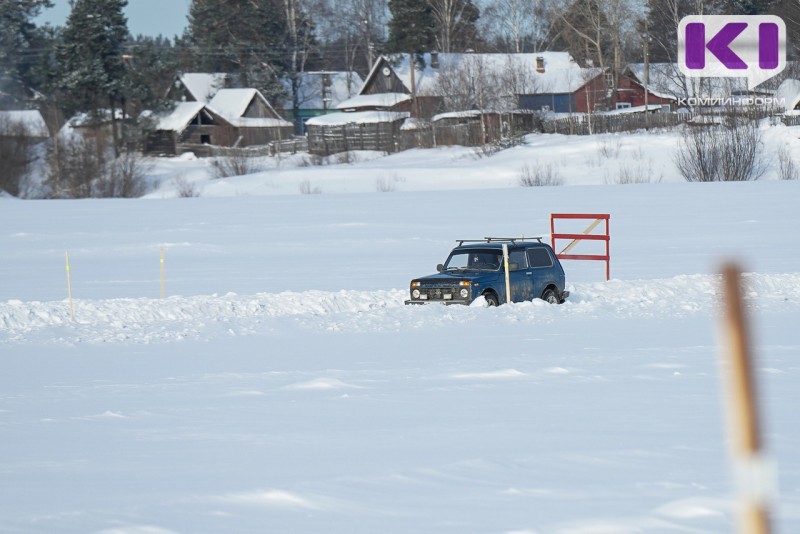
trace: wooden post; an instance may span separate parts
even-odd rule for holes
[[[727,344],[727,365],[725,370],[726,400],[729,417],[729,432],[731,451],[736,473],[740,502],[738,530],[741,534],[769,534],[770,528],[768,510],[768,502],[773,482],[762,448],[748,327],[741,294],[741,272],[738,266],[730,264],[723,267],[723,279],[725,299],[725,312],[724,333]]]
[[[74,311],[72,294],[71,285],[71,281],[70,264],[68,251],[65,251],[66,267],[67,286],[68,294],[68,298],[70,314],[70,320],[74,323]]]
[[[506,303],[512,302],[511,297],[510,282],[509,261],[508,244],[502,244],[505,277],[506,297]]]

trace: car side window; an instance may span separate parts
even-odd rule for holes
[[[509,264],[517,263],[517,269],[519,270],[527,268],[528,264],[525,252],[524,250],[513,250],[509,252]]]
[[[531,267],[535,268],[550,267],[553,265],[552,257],[546,248],[532,248],[528,250],[528,257]]]

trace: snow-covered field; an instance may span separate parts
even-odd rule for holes
[[[491,158],[476,158],[457,148],[397,155],[356,164],[298,168],[288,162],[259,175],[210,182],[201,177],[205,161],[173,161],[159,163],[158,173],[179,173],[202,189],[200,198],[100,201],[0,201],[0,532],[151,534],[216,532],[598,534],[733,532],[735,491],[728,461],[717,336],[720,263],[731,258],[743,263],[753,324],[766,444],[778,465],[775,532],[800,532],[800,428],[797,423],[800,304],[800,182],[771,180],[733,184],[683,184],[670,164],[673,136],[621,136],[619,155],[598,156],[597,140],[542,136]],[[496,307],[403,307],[409,278],[435,271],[457,238],[548,233],[550,212],[611,213],[612,281],[605,283],[601,264],[566,262],[570,299],[561,307],[535,302]],[[568,187],[516,188],[521,165],[553,160]],[[606,186],[620,165],[633,165],[650,157],[661,183]],[[75,322],[70,322],[64,252],[70,253]],[[159,249],[165,249],[165,299],[159,299]],[[794,128],[769,131],[794,151]],[[301,195],[297,185],[306,179],[323,194]],[[150,198],[175,196],[170,178]],[[375,192],[381,177],[397,185],[392,193]]]

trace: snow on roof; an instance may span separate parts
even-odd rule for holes
[[[420,129],[424,127],[425,122],[419,119],[415,118],[407,118],[403,123],[399,129],[403,131],[408,131]]]
[[[243,116],[252,101],[257,95],[261,96],[257,90],[252,88],[245,88],[241,89],[223,89],[219,90],[208,104],[209,107],[226,118],[231,119],[239,118]]]
[[[206,107],[203,102],[179,102],[174,110],[167,113],[155,115],[157,121],[155,129],[165,131],[175,131],[179,132],[184,130],[195,116]]]
[[[411,99],[410,95],[402,93],[379,93],[373,94],[359,95],[346,100],[340,103],[336,109],[347,109],[365,107],[373,107],[390,108],[401,102],[407,101]]]
[[[435,115],[432,119],[433,123],[434,122],[445,119],[462,118],[470,118],[475,117],[487,112],[483,112],[479,110],[466,110],[462,111],[448,112]]]
[[[111,110],[107,109],[99,109],[96,116],[86,112],[77,113],[66,122],[65,126],[72,128],[78,128],[90,126],[97,124],[103,124],[110,123],[112,117]],[[124,119],[123,109],[114,108],[114,118],[119,121]]]
[[[649,104],[646,106],[642,105],[638,106],[625,107],[602,112],[596,112],[595,115],[621,115],[638,113],[642,113],[646,111],[657,111],[661,110],[663,106],[660,104]]]
[[[273,118],[259,118],[241,117],[234,119],[230,119],[230,121],[234,126],[243,127],[266,127],[270,128],[275,127],[293,127],[292,123],[283,119]]]
[[[687,78],[679,69],[677,63],[649,63],[649,76],[648,91],[658,97],[671,99],[699,97],[710,97],[719,98],[729,96],[735,92],[742,91],[747,92],[747,78],[723,78],[719,77]],[[644,76],[644,63],[637,63],[627,65],[626,71],[633,75],[639,83],[643,84]]]
[[[277,118],[277,114],[268,102],[258,90],[251,88],[243,88],[239,89],[220,89],[211,101],[207,104],[208,108],[231,122],[234,126],[247,127],[268,127],[293,126],[290,122]],[[247,117],[243,116],[254,98],[260,99],[275,117]]]
[[[332,113],[311,118],[306,123],[306,125],[319,126],[340,126],[348,124],[363,124],[385,122],[392,122],[410,117],[410,113],[406,112],[378,111],[362,111],[360,112],[342,112]]]
[[[179,76],[181,82],[197,101],[208,103],[220,89],[225,87],[226,79],[229,75],[225,73],[184,73]]]
[[[784,102],[782,106],[785,112],[793,112],[800,102],[800,80],[792,79],[786,79],[781,83],[776,92],[775,96],[777,101]]]
[[[38,110],[13,110],[11,111],[0,111],[0,123],[20,124],[24,126],[29,137],[42,137],[46,138],[50,136],[49,130],[41,114]]]
[[[299,72],[298,89],[298,109],[335,109],[340,103],[357,94],[363,84],[363,80],[356,72],[338,71]],[[328,101],[323,103],[323,80],[325,75],[329,81],[330,85],[324,87],[324,98]],[[291,86],[289,80],[284,80],[283,84],[288,93],[291,93]],[[286,105],[291,108],[291,99]]]
[[[415,85],[419,95],[430,95],[436,92],[439,76],[443,73],[459,70],[482,72],[488,83],[496,83],[505,81],[513,85],[513,92],[517,94],[550,93],[572,93],[602,72],[600,68],[582,68],[576,63],[568,52],[541,52],[520,54],[499,54],[439,53],[437,59],[439,67],[433,68],[431,54],[423,54],[424,67],[415,62]],[[393,65],[394,72],[407,88],[411,89],[410,62],[408,54],[398,54],[384,58]],[[367,80],[377,74],[375,70],[381,62],[377,62]],[[545,72],[538,72],[537,67],[540,59]]]

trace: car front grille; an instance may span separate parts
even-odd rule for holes
[[[421,300],[430,301],[464,301],[464,298],[460,297],[459,292],[461,288],[453,286],[446,286],[442,287],[420,287]]]

